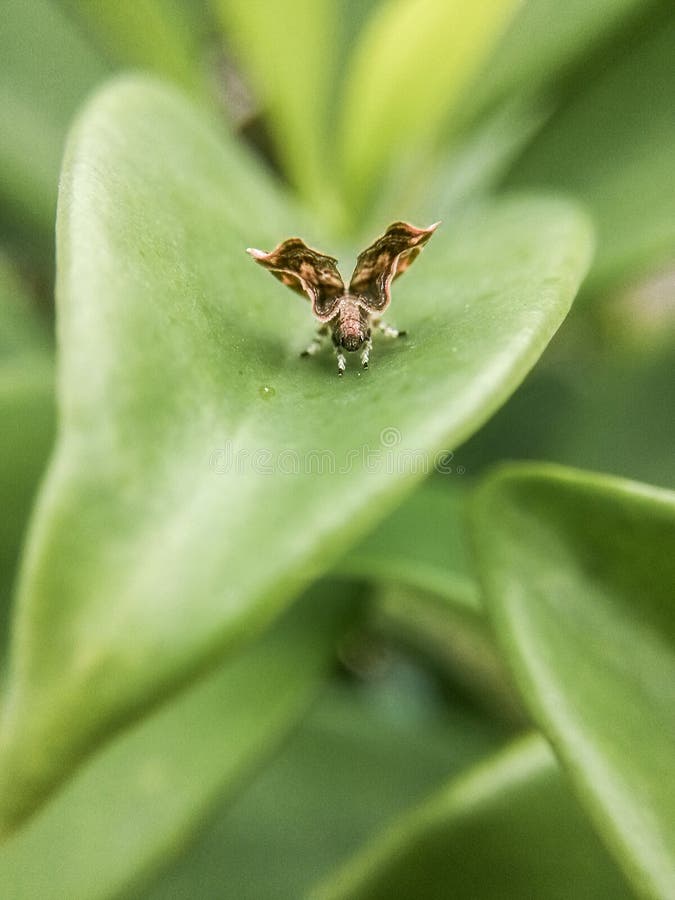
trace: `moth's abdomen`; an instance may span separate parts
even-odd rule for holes
[[[333,330],[334,341],[337,346],[342,347],[346,350],[351,352],[359,350],[369,336],[368,315],[356,300],[346,296],[340,303],[338,315],[336,318]]]

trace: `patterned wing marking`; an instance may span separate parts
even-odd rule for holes
[[[345,293],[344,283],[336,265],[337,259],[312,250],[300,238],[291,238],[284,241],[269,253],[251,248],[246,250],[258,263],[266,268],[283,283],[295,291],[308,297],[312,305],[312,313],[321,321],[327,321],[335,315],[340,299]]]
[[[403,222],[396,222],[389,226],[384,235],[377,240],[358,256],[356,266],[350,281],[349,293],[358,296],[370,311],[379,313],[385,310],[391,301],[390,288],[392,280],[400,275],[411,265],[440,223],[435,223],[426,229],[420,229]]]

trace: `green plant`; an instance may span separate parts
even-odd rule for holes
[[[565,4],[495,0],[471,8],[445,0],[351,3],[123,3],[97,9],[78,0],[9,0],[2,35],[0,317],[1,495],[8,513],[0,537],[0,599],[7,610],[0,748],[0,883],[7,897],[203,896],[208,897],[671,897],[675,889],[673,562],[675,512],[666,393],[673,374],[672,321],[651,298],[646,280],[670,262],[675,214],[669,189],[675,21],[668,4],[610,0]],[[243,251],[299,233],[313,246],[354,252],[394,218],[444,223],[396,293],[391,317],[411,334],[404,346],[377,346],[376,368],[336,378],[329,358],[297,358],[313,328],[306,306],[259,271]],[[57,435],[53,441],[53,353],[18,267],[49,296],[51,234],[60,168],[56,227]],[[233,67],[258,99],[237,128],[223,122],[222,93],[231,111]],[[519,463],[483,475],[487,463],[534,456],[566,465]],[[563,322],[583,281],[582,296],[550,351],[512,398]],[[100,82],[129,63],[146,70]],[[26,533],[38,477],[51,453]]]

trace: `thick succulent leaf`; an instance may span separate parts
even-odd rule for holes
[[[0,423],[0,509],[3,513],[0,517],[0,668],[4,663],[7,622],[10,611],[10,596],[24,533],[39,478],[46,464],[54,433],[53,362],[47,327],[41,320],[24,287],[6,260],[0,256]]]
[[[192,29],[191,12],[181,0],[118,0],[114,3],[93,4],[84,0],[56,0],[81,27],[91,41],[96,43],[103,55],[118,65],[146,69],[169,78],[190,89],[199,90],[203,85],[198,63],[199,51],[196,32]]]
[[[239,60],[245,75],[249,77],[263,105],[277,145],[277,151],[290,179],[313,208],[329,221],[339,217],[333,179],[331,175],[333,123],[329,119],[329,99],[338,75],[337,66],[341,10],[336,0],[287,0],[283,3],[260,3],[253,5],[247,0],[210,0],[222,25],[227,46]]]
[[[675,893],[675,783],[672,778],[675,753],[675,615],[672,602],[675,595],[675,494],[635,483],[550,466],[504,469],[483,484],[476,498],[473,526],[482,583],[498,636],[531,713],[549,737],[573,781],[578,796],[640,895],[663,899]]]
[[[379,6],[360,37],[346,72],[339,135],[340,155],[347,193],[352,204],[361,213],[372,198],[373,189],[381,177],[400,156],[403,147],[412,156],[422,148],[429,149],[460,97],[463,90],[485,61],[517,5],[513,0],[497,0],[471,5],[455,0],[398,0]]]
[[[333,663],[336,642],[354,617],[353,589],[326,583],[312,589],[264,638],[223,665],[108,746],[80,771],[75,779],[23,829],[0,847],[0,881],[4,900],[93,900],[112,897],[182,850],[215,801],[223,808],[231,801],[232,791],[275,747],[304,710]]]
[[[449,778],[496,749],[504,738],[503,729],[465,704],[446,705],[434,680],[404,658],[394,656],[380,673],[366,681],[342,678],[332,683],[278,755],[232,803],[224,803],[192,847],[165,872],[153,888],[142,887],[137,900],[186,900],[196,896],[219,897],[227,884],[227,896],[243,900],[299,900],[319,880],[349,858],[393,818]]]
[[[589,279],[588,290],[602,290],[675,258],[675,192],[672,188],[672,149],[675,144],[675,14],[666,22],[658,22],[648,39],[637,42],[605,68],[550,121],[519,161],[508,179],[509,186],[546,186],[572,192],[588,205],[598,226],[598,251]]]
[[[553,199],[512,199],[440,232],[397,292],[397,321],[412,334],[407,343],[376,345],[369,374],[352,370],[338,380],[331,359],[298,359],[298,351],[313,329],[306,305],[250,263],[245,246],[271,246],[300,222],[238,148],[182,97],[150,81],[130,79],[102,91],[85,112],[71,140],[62,180],[58,232],[61,437],[36,519],[22,581],[3,721],[0,799],[6,824],[19,819],[97,743],[227,648],[265,624],[296,591],[333,563],[349,544],[389,510],[420,473],[408,465],[410,455],[451,447],[477,429],[523,378],[563,319],[588,262],[590,238],[587,220],[565,202]]]
[[[105,73],[105,67],[63,13],[50,0],[3,0],[0,33],[0,202],[2,223],[37,229],[45,243],[50,242],[53,232],[59,167],[68,125],[83,96]]]
[[[389,827],[387,831],[311,894],[312,900],[377,900],[394,897],[406,900],[441,900],[448,897],[473,899],[483,897],[519,900],[524,897],[561,900],[572,897],[593,900],[600,897],[625,898],[633,897],[610,858],[586,822],[557,765],[548,745],[538,736],[530,736],[515,743],[491,759],[469,770]]]

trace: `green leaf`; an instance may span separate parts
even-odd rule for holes
[[[445,779],[494,750],[503,739],[503,730],[464,705],[447,706],[440,697],[435,682],[405,659],[389,656],[389,664],[368,682],[342,678],[333,682],[272,763],[264,768],[232,804],[224,803],[192,848],[165,871],[154,888],[142,887],[137,896],[146,900],[219,897],[226,883],[228,896],[243,900],[298,900],[319,879],[352,855],[363,843],[412,803],[418,801]]]
[[[63,900],[92,900],[114,896],[181,851],[216,800],[222,807],[231,802],[233,791],[279,743],[306,708],[333,661],[336,641],[354,617],[353,589],[326,583],[312,590],[263,638],[116,740],[84,766],[75,779],[23,829],[0,847],[0,877],[4,900]]]
[[[27,357],[49,353],[51,349],[47,325],[40,318],[35,304],[11,263],[0,252],[0,371],[5,371]]]
[[[431,659],[442,672],[501,718],[522,722],[522,712],[497,650],[484,612],[476,577],[469,559],[464,518],[464,503],[467,491],[456,484],[451,487],[439,478],[430,478],[361,542],[352,548],[336,567],[335,574],[366,578],[376,583],[373,624],[378,631]],[[461,482],[464,466],[447,457],[441,465],[446,481],[453,472],[453,478]]]
[[[431,146],[459,100],[463,90],[484,62],[517,5],[511,0],[492,0],[471,6],[456,0],[394,0],[380,5],[363,31],[345,75],[343,105],[339,129],[340,155],[348,198],[361,214],[372,198],[374,185],[402,154],[412,157]]]
[[[586,219],[562,200],[515,199],[479,212],[439,234],[397,293],[398,322],[411,330],[407,344],[378,344],[369,373],[353,369],[338,380],[332,360],[297,358],[313,328],[305,304],[254,265],[243,249],[249,245],[269,247],[302,224],[237,146],[178,94],[151,81],[130,79],[102,91],[84,113],[70,143],[62,179],[58,232],[61,437],[36,517],[22,579],[4,711],[0,795],[6,827],[28,813],[95,745],[227,649],[250,637],[410,490],[421,473],[410,470],[410,454],[434,454],[465,439],[502,403],[537,359],[565,315],[588,262],[590,237]]]
[[[555,442],[555,461],[651,482],[675,490],[675,470],[672,452],[675,442],[675,419],[672,415],[671,390],[675,380],[675,341],[670,347],[658,348],[652,344],[643,355],[614,350],[598,361],[583,375],[583,383],[575,379],[551,436]],[[637,330],[635,314],[627,322],[634,335]],[[598,423],[602,423],[602,435],[599,440]]]
[[[474,87],[471,100],[479,108],[523,93],[531,97],[546,91],[560,92],[560,82],[621,31],[634,27],[634,21],[658,4],[659,0],[572,0],[562,4],[554,0],[529,0],[522,4]]]
[[[675,103],[675,15],[668,20],[657,22],[649,38],[635,43],[593,77],[593,81],[552,118],[515,167],[507,181],[510,186],[545,186],[572,192],[587,204],[598,226],[598,251],[589,280],[588,290],[603,291],[675,258],[675,193],[672,189],[672,148],[675,143],[675,117],[672,113]]]
[[[0,509],[4,512],[0,518],[0,667],[4,664],[7,622],[10,611],[10,598],[25,529],[39,478],[44,468],[52,445],[54,428],[53,362],[46,324],[40,320],[35,307],[19,279],[6,260],[0,255],[0,422]]]
[[[407,584],[436,594],[471,610],[481,612],[481,602],[465,544],[462,519],[465,491],[456,488],[452,490],[438,479],[433,478],[427,481],[361,542],[353,547],[339,565],[339,571],[350,575]],[[452,468],[452,458],[448,457],[437,461],[440,468]],[[420,454],[420,465],[427,459]]]
[[[30,230],[33,243],[36,229],[40,238],[51,246],[54,223],[58,177],[64,141],[72,115],[85,94],[105,73],[105,68],[67,19],[49,0],[3,0],[0,34],[0,189],[1,218],[3,227],[20,225]]]
[[[339,31],[340,8],[336,0],[287,0],[283,3],[262,3],[253,7],[248,0],[212,0],[214,10],[222,25],[226,40],[252,82],[263,105],[277,144],[277,151],[290,179],[307,201],[330,222],[339,216],[331,165],[334,126],[328,118],[329,102],[337,75],[338,44],[336,37]]]
[[[675,790],[671,772],[675,753],[675,633],[672,600],[675,593],[675,494],[635,483],[550,466],[507,468],[484,483],[476,498],[473,525],[481,578],[497,633],[530,712],[548,736],[573,781],[578,796],[641,897],[666,898],[675,891]]]
[[[90,41],[95,42],[105,56],[118,65],[129,67],[140,67],[171,79],[187,88],[197,91],[204,87],[199,67],[199,51],[196,35],[192,29],[189,9],[179,0],[119,0],[112,4],[101,3],[93,4],[84,0],[57,0],[78,21]]]
[[[394,897],[404,900],[439,900],[449,897],[471,900],[480,897],[520,900],[524,897],[561,900],[632,897],[616,868],[589,827],[562,777],[548,746],[539,736],[531,736],[518,742],[454,780],[402,818],[311,894],[312,900],[376,900]]]

